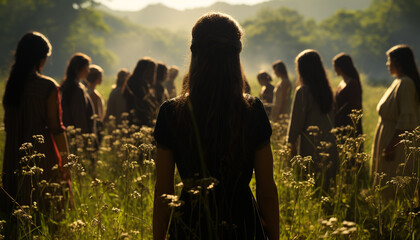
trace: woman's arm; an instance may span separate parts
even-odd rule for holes
[[[273,121],[277,121],[279,117],[281,106],[282,96],[281,89],[281,85],[274,89],[273,105],[271,111],[271,120]]]
[[[256,188],[257,201],[260,209],[264,225],[270,240],[279,239],[279,212],[278,197],[277,188],[273,178],[273,158],[271,148],[269,143],[266,144],[260,149],[256,151],[254,161],[255,170]]]
[[[411,79],[407,78],[402,78],[399,86],[397,89],[396,98],[398,109],[398,113],[396,125],[394,134],[389,144],[382,151],[382,155],[386,160],[390,161],[394,160],[395,152],[397,146],[402,139],[398,136],[406,131],[411,131],[415,129],[420,123],[419,105],[416,91],[416,87],[414,83]]]
[[[291,86],[290,87],[290,83],[287,79],[287,83],[286,80],[282,80],[281,89],[281,98],[279,110],[281,113],[285,113],[286,112],[285,108],[286,110],[288,102],[287,100],[290,96],[289,97],[290,93],[289,90]]]
[[[306,114],[306,98],[302,87],[298,87],[295,93],[293,102],[292,107],[287,134],[288,142],[291,148],[291,156],[294,157],[297,153],[297,146],[299,134],[300,136],[304,130]]]
[[[163,240],[165,239],[170,217],[170,209],[167,204],[161,198],[161,194],[174,194],[174,168],[175,166],[171,150],[162,148],[158,146],[156,156],[156,179],[154,199],[153,220],[153,240]]]
[[[68,162],[67,157],[69,152],[67,140],[64,127],[62,122],[61,113],[61,105],[59,95],[59,91],[57,88],[56,90],[52,90],[47,100],[46,108],[47,110],[47,123],[49,131],[51,132],[59,152],[62,160],[62,166]],[[63,179],[69,179],[69,173],[65,170],[63,173]]]
[[[386,161],[393,161],[395,156],[395,151],[397,146],[402,139],[398,136],[406,131],[402,130],[399,130],[397,129],[394,134],[390,142],[387,146],[387,147],[382,150],[382,155]]]

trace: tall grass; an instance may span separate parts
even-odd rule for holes
[[[386,88],[364,86],[364,110],[363,120],[365,136],[354,136],[352,128],[334,129],[338,143],[340,168],[332,186],[326,194],[319,195],[319,190],[315,183],[316,177],[311,167],[312,158],[299,156],[292,159],[285,143],[285,138],[288,122],[273,123],[272,147],[274,155],[274,176],[278,188],[280,216],[280,232],[283,239],[420,239],[419,198],[410,193],[419,188],[419,176],[398,176],[387,182],[383,181],[379,186],[371,187],[371,180],[367,172],[370,159],[369,153],[372,136],[377,119],[374,108]],[[152,239],[152,216],[155,175],[154,155],[155,149],[151,128],[131,126],[125,120],[121,125],[109,124],[104,134],[103,142],[97,151],[92,144],[92,136],[88,134],[81,134],[78,129],[71,128],[67,129],[72,154],[66,167],[70,169],[72,177],[74,206],[70,206],[68,191],[63,185],[55,183],[39,182],[37,187],[55,189],[47,193],[48,198],[66,200],[62,205],[57,205],[49,211],[43,211],[37,202],[16,209],[15,215],[20,223],[20,236],[25,239]],[[418,165],[420,158],[420,127],[413,132],[404,134],[404,140],[407,156],[414,158]],[[394,201],[385,201],[381,193],[385,187],[396,189],[398,193]],[[167,203],[176,208],[180,203],[176,197],[166,195]],[[178,194],[183,184],[177,176],[176,181]],[[251,180],[251,189],[255,190],[255,181]],[[257,89],[251,79],[251,87]]]

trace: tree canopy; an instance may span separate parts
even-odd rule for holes
[[[279,58],[284,60],[289,64],[293,64],[294,58],[301,49],[311,48],[316,49],[322,54],[325,63],[329,65],[333,56],[340,52],[346,52],[353,56],[356,64],[360,70],[369,75],[369,80],[374,83],[388,74],[385,65],[386,60],[385,53],[392,46],[403,43],[412,46],[418,58],[420,51],[420,15],[416,14],[420,11],[420,2],[415,0],[374,0],[366,10],[339,10],[332,16],[318,23],[311,19],[307,19],[295,11],[282,8],[278,9],[265,9],[259,12],[254,18],[247,20],[244,24],[247,40],[247,49],[244,54],[249,60],[250,67],[257,66],[263,61],[273,61]]]
[[[361,10],[339,10],[333,15],[319,22],[305,16],[294,10],[286,8],[263,8],[256,15],[241,22],[245,30],[243,61],[245,68],[248,72],[254,72],[266,67],[276,59],[283,59],[291,67],[297,54],[307,48],[317,49],[323,57],[325,63],[329,66],[333,56],[340,52],[348,52],[354,59],[355,63],[360,70],[370,76],[371,83],[387,76],[385,51],[394,45],[404,43],[412,46],[418,58],[420,51],[420,1],[414,0],[373,0],[368,8]],[[92,57],[93,62],[102,66],[108,74],[114,74],[118,67],[132,68],[140,57],[148,56],[170,64],[183,65],[188,53],[188,45],[189,33],[181,32],[175,33],[167,29],[151,28],[114,15],[108,11],[103,11],[95,7],[95,0],[0,0],[0,20],[2,24],[2,33],[0,37],[0,49],[3,54],[0,58],[0,69],[7,71],[11,63],[13,51],[19,38],[26,32],[32,30],[41,32],[49,38],[53,46],[53,55],[46,68],[45,73],[60,77],[64,72],[67,61],[74,52],[83,52]]]

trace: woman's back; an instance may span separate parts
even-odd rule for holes
[[[32,132],[45,132],[47,124],[47,113],[46,106],[47,98],[52,90],[57,91],[58,85],[53,79],[37,74],[33,74],[22,89],[21,98],[21,105],[17,108],[8,108],[6,105],[5,114],[5,126],[9,130],[15,129],[11,126],[17,125],[22,133],[29,134]],[[31,139],[33,134],[27,136],[29,141]],[[19,121],[23,124],[17,124],[16,121]],[[22,128],[19,126],[25,126]]]
[[[239,55],[242,49],[242,31],[238,23],[228,15],[217,13],[209,13],[202,16],[193,27],[191,46],[191,64],[183,86],[183,93],[177,98],[165,102],[160,110],[155,129],[155,138],[157,143],[155,197],[154,212],[154,239],[165,239],[165,234],[170,220],[168,207],[158,199],[164,194],[173,194],[175,164],[183,182],[181,197],[185,204],[174,211],[170,225],[170,238],[181,239],[265,239],[261,218],[266,224],[266,230],[271,239],[278,239],[278,211],[277,192],[272,173],[272,155],[269,142],[271,133],[271,128],[262,104],[259,100],[244,94],[244,79]],[[258,204],[261,210],[261,217],[249,185],[254,168],[256,175],[256,188]]]
[[[295,142],[300,134],[300,150],[298,153],[303,156],[313,156],[315,151],[314,144],[318,146],[320,141],[328,141],[335,144],[335,136],[330,132],[334,125],[334,118],[332,110],[327,113],[322,112],[319,105],[315,100],[307,85],[298,86],[295,92],[293,107],[291,114],[288,132],[289,141]],[[316,126],[320,130],[312,129],[314,128],[307,129],[311,126]],[[316,136],[309,133],[311,132],[316,132]]]
[[[334,106],[335,116],[335,127],[347,126],[348,125],[353,126],[353,122],[349,116],[352,112],[352,110],[362,110],[362,92],[360,84],[355,80],[351,80],[347,83],[341,82],[338,87],[335,96]],[[358,134],[363,134],[362,130],[361,119],[357,124],[356,128]],[[344,87],[342,84],[344,83]]]
[[[12,196],[22,205],[30,204],[30,200],[31,186],[28,178],[24,177],[23,183],[19,188],[17,184],[19,177],[15,172],[20,168],[18,159],[22,158],[22,154],[19,149],[23,143],[30,142],[34,142],[33,135],[42,135],[44,139],[44,143],[35,145],[37,151],[41,153],[45,154],[45,158],[38,162],[38,167],[43,168],[43,174],[39,177],[48,181],[58,181],[59,177],[58,172],[53,171],[52,167],[59,162],[59,155],[54,146],[52,134],[57,134],[63,132],[64,128],[61,124],[59,109],[57,114],[52,114],[47,109],[49,105],[53,108],[60,109],[56,98],[51,98],[52,95],[58,96],[58,85],[53,79],[37,74],[32,74],[28,79],[22,90],[20,99],[20,103],[18,107],[5,107],[5,115],[4,119],[6,134],[5,153],[3,167],[3,185],[6,190]]]
[[[61,91],[64,98],[62,102],[63,116],[63,122],[65,126],[73,126],[81,129],[82,133],[90,133],[94,132],[94,123],[92,117],[94,113],[94,106],[91,99],[84,86],[80,82],[76,86],[72,86],[73,89],[64,89],[62,86]]]
[[[197,139],[190,139],[190,136],[196,136],[195,129],[191,127],[191,118],[187,121],[177,121],[180,117],[178,109],[179,99],[168,100],[161,107],[155,129],[155,139],[160,147],[167,148],[172,151],[176,165],[184,185],[180,199],[186,203],[178,210],[184,215],[179,219],[174,219],[172,233],[178,235],[176,238],[181,239],[189,234],[184,224],[195,231],[200,227],[203,240],[207,235],[206,225],[208,219],[198,217],[202,214],[203,205],[197,203],[197,201],[206,202],[200,194],[195,195],[194,191],[200,183],[205,190],[214,181],[214,185],[208,191],[210,195],[205,197],[211,213],[211,223],[217,225],[210,231],[222,231],[219,235],[234,239],[242,239],[254,235],[262,237],[263,233],[259,219],[257,207],[249,185],[254,169],[254,156],[257,149],[270,142],[271,128],[262,103],[256,98],[247,95],[248,106],[244,106],[243,119],[242,131],[235,148],[230,149],[231,155],[227,156],[222,149],[214,151],[199,148]],[[201,138],[202,147],[206,148],[205,138]],[[198,135],[202,136],[204,132],[198,128]],[[216,226],[225,221],[225,227]],[[188,114],[192,113],[187,108]],[[238,228],[233,228],[234,224]]]

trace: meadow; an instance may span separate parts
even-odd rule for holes
[[[420,221],[417,210],[413,210],[419,200],[406,198],[412,183],[419,185],[419,176],[400,177],[389,183],[382,183],[380,187],[372,188],[369,174],[370,151],[377,120],[376,105],[387,87],[367,85],[363,75],[363,120],[364,136],[352,137],[340,129],[336,130],[339,151],[340,171],[336,178],[336,184],[332,187],[329,195],[320,196],[314,183],[314,175],[309,168],[310,158],[296,157],[290,160],[290,153],[285,144],[287,121],[273,124],[272,147],[274,155],[274,174],[279,194],[280,224],[281,239],[420,239]],[[99,151],[95,151],[89,140],[92,137],[72,128],[67,129],[71,153],[68,166],[72,175],[74,207],[63,210],[57,205],[53,204],[49,213],[41,213],[35,203],[17,210],[15,214],[21,223],[20,238],[26,239],[152,239],[152,218],[155,175],[154,170],[154,154],[156,147],[152,136],[153,128],[129,126],[126,122],[118,126],[111,122],[107,126],[102,144]],[[54,204],[57,199],[67,199],[68,189],[61,191],[60,183],[39,183]],[[407,149],[419,161],[419,150],[420,128],[405,136]],[[399,195],[391,202],[382,201],[381,192],[386,186],[398,189]],[[98,89],[106,99],[114,81],[113,77],[107,77]],[[2,164],[5,133],[2,127],[0,134],[0,162]],[[253,96],[257,95],[259,87],[256,78],[249,78]],[[180,201],[175,197],[167,197],[168,204],[175,209]],[[36,148],[28,146],[26,150],[29,157],[36,154]],[[176,181],[176,193],[180,191],[182,184],[177,176]],[[331,77],[332,86],[337,86],[339,78]],[[181,78],[177,78],[177,86],[179,90]],[[4,82],[0,82],[0,89],[4,89]],[[0,118],[2,123],[3,113],[1,107]],[[251,187],[255,192],[255,186],[252,180]],[[92,165],[92,161],[96,162],[96,170]],[[364,151],[359,150],[364,145]],[[348,163],[355,160],[353,165]]]

